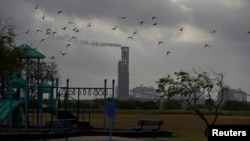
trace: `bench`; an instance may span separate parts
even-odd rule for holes
[[[44,136],[44,141],[46,141],[47,137],[47,133],[54,131],[55,133],[59,132],[63,132],[65,133],[65,137],[66,141],[68,140],[68,132],[72,130],[75,119],[59,119],[57,120],[53,120],[47,121],[45,122],[45,126],[40,129],[37,130],[41,132],[42,132]]]
[[[132,128],[135,132],[136,130],[136,138],[138,138],[138,132],[141,131],[148,131],[153,132],[153,138],[157,137],[156,136],[156,132],[158,132],[159,131],[161,126],[163,125],[164,121],[159,119],[142,119],[138,120],[138,124],[139,126],[140,127]]]

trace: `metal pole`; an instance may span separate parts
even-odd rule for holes
[[[115,102],[114,99],[115,85],[115,80],[112,80],[112,102],[114,103]],[[114,117],[112,117],[112,126],[111,126],[113,130],[114,126]]]
[[[28,109],[27,111],[28,107],[28,103],[27,99],[28,95],[27,97],[29,91],[28,82],[29,81],[25,81],[25,100],[24,98],[25,102],[25,132],[29,131],[28,130],[28,122],[27,124],[28,118]]]
[[[42,128],[43,120],[43,96],[44,86],[44,82],[42,78],[41,83],[41,84],[39,88],[40,90],[38,94],[39,100],[38,99],[39,107],[39,113],[40,123],[39,121],[40,128]]]
[[[80,109],[80,89],[77,89],[78,93],[77,92],[78,96],[77,100],[78,98],[77,103],[77,117],[79,121],[80,119],[79,115]]]
[[[104,130],[106,130],[106,122],[107,108],[106,100],[107,88],[107,79],[105,79],[104,82]]]
[[[59,97],[58,88],[58,77],[56,80],[56,104],[55,113],[56,117],[54,118],[58,119],[58,95]]]
[[[8,96],[10,97],[8,97],[10,105],[10,109],[9,120],[9,125],[8,129],[9,127],[9,132],[13,131],[12,130],[12,119],[13,121],[12,112],[12,95],[13,89],[12,91],[13,87],[12,84],[12,79],[9,73],[8,76],[8,81],[9,79],[8,86]]]
[[[65,100],[65,109],[68,113],[69,103],[68,99],[69,91],[69,79],[67,79],[66,89]]]
[[[29,58],[27,58],[26,67],[26,80],[27,86],[28,88],[26,89],[25,96],[25,132],[27,132],[29,124],[28,126],[29,123],[28,114],[28,109],[29,97],[29,77],[30,73],[29,68]]]

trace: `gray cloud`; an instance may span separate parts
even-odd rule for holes
[[[72,85],[96,86],[101,84],[105,78],[113,79],[117,79],[117,63],[121,56],[119,47],[127,45],[130,49],[130,88],[143,84],[147,86],[151,85],[155,87],[155,81],[166,74],[171,73],[180,69],[192,69],[192,67],[198,67],[206,69],[210,69],[221,72],[225,72],[228,83],[234,88],[240,88],[250,94],[250,80],[249,78],[250,68],[248,64],[250,49],[250,35],[245,34],[250,30],[249,8],[250,4],[249,0],[218,0],[202,1],[192,0],[188,1],[178,0],[102,0],[45,0],[41,1],[29,0],[12,1],[6,0],[0,0],[0,13],[13,20],[17,27],[16,31],[18,34],[16,41],[19,45],[24,42],[30,42],[48,57],[49,56],[56,55],[56,62],[59,66],[62,79],[70,78]],[[58,33],[54,35],[46,35],[46,28]],[[59,51],[68,52],[65,56],[60,55]],[[73,31],[74,27],[80,30],[77,33]],[[204,48],[204,44],[208,44],[212,47]],[[37,29],[43,30],[38,34],[35,33]],[[43,43],[39,42],[43,38],[47,39]],[[184,27],[183,32],[179,31],[180,27]],[[26,36],[27,29],[30,29],[30,33]],[[167,57],[166,53],[167,51],[172,51]],[[157,19],[152,20],[152,16],[157,16]],[[145,22],[140,27],[140,20]],[[39,6],[38,10],[34,9],[37,4]],[[116,31],[111,29],[117,25]],[[157,45],[159,41],[165,44]],[[56,12],[62,10],[61,15]],[[45,13],[45,20],[41,19]],[[86,26],[91,22],[91,27]],[[127,17],[124,19],[119,19],[124,16]],[[67,24],[72,21],[75,24]],[[216,33],[210,33],[215,29]],[[72,45],[66,48],[66,44]],[[61,29],[66,26],[66,30]],[[72,39],[73,35],[77,38]],[[156,26],[152,25],[157,22]],[[128,38],[130,35],[133,39]],[[136,31],[135,35],[132,34]]]

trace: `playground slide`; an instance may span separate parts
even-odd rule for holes
[[[8,100],[3,100],[5,101],[1,101],[0,104],[0,122],[4,121],[8,116],[10,112],[10,101]],[[23,104],[24,104],[24,100],[17,100],[19,101],[15,100],[12,100],[12,111]]]

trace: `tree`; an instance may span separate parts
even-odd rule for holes
[[[1,79],[5,73],[9,72],[14,71],[17,69],[18,65],[17,66],[18,62],[17,57],[20,56],[21,52],[14,49],[16,48],[14,41],[14,37],[16,36],[14,32],[14,27],[15,27],[9,20],[1,19],[0,20],[0,71],[1,77],[0,75]]]
[[[170,74],[166,77],[160,78],[158,82],[157,80],[156,82],[158,86],[157,92],[159,92],[163,94],[162,96],[164,96],[168,98],[177,97],[181,100],[181,102],[185,104],[189,109],[194,111],[202,121],[206,124],[205,135],[206,136],[207,136],[207,132],[208,126],[213,125],[214,125],[218,117],[218,110],[221,105],[223,97],[218,103],[212,102],[216,95],[217,97],[218,93],[222,93],[222,98],[224,93],[227,89],[228,88],[224,82],[224,75],[221,73],[214,73],[216,72],[209,73],[205,71],[193,69],[191,73],[184,71],[180,70],[180,71],[174,73],[174,77],[173,78]],[[203,96],[207,97],[207,98],[209,102],[206,103],[208,108],[211,109],[212,106],[214,110],[213,119],[211,122],[210,122],[205,115],[201,110],[199,106],[198,102]]]
[[[14,30],[15,26],[12,23],[12,22],[7,19],[3,18],[0,18],[0,80],[1,86],[0,93],[0,97],[3,98],[5,97],[5,85],[7,82],[9,78],[12,73],[17,71],[18,69],[18,64],[19,62],[17,58],[23,53],[19,50],[16,50],[16,47],[14,41],[15,36]]]
[[[38,62],[35,60],[30,60],[29,67],[30,71],[30,75],[29,80],[30,86],[35,86],[30,88],[32,96],[33,97],[35,97],[37,92],[37,79],[42,80],[43,80],[43,83],[48,83],[59,78],[59,72],[56,63],[52,61],[50,62],[41,61],[40,64],[40,71],[37,70],[37,66]],[[40,72],[39,75],[38,74],[37,76],[38,72]],[[24,64],[26,63],[24,62],[23,62]],[[56,83],[55,80],[54,83]],[[23,71],[25,71],[24,69]]]
[[[181,109],[182,107],[181,101],[174,99],[167,99],[163,104],[163,109]]]
[[[11,21],[2,17],[0,19],[0,82],[1,80],[0,98],[5,97],[4,95],[5,88],[8,80],[13,73],[18,73],[20,69],[22,71],[20,72],[25,72],[26,68],[25,67],[25,62],[20,61],[20,57],[24,55],[25,51],[26,50],[21,50],[16,47],[14,39],[16,36],[15,31],[14,33],[15,25]],[[57,79],[59,77],[58,73],[57,66],[54,62],[48,62],[42,61],[41,64],[41,71],[39,75],[39,78],[44,80],[46,84],[46,82]],[[37,78],[37,61],[35,61],[31,60],[29,64],[30,66],[30,78],[29,83],[33,86],[35,86]]]

